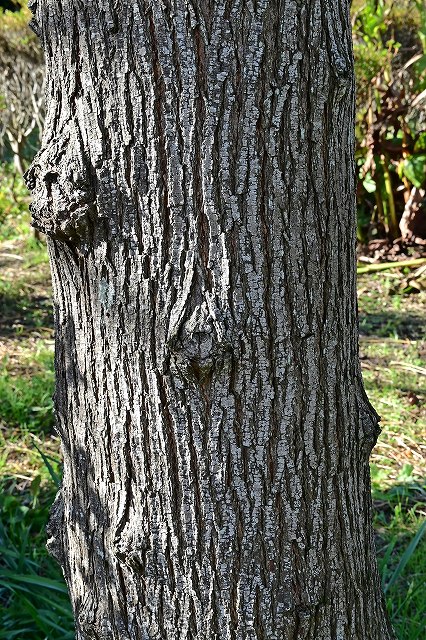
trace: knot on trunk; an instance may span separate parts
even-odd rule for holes
[[[368,457],[370,456],[372,450],[376,444],[378,437],[381,433],[381,429],[379,425],[380,417],[370,404],[366,398],[361,400],[358,407],[359,418],[361,433],[361,439],[363,447]]]
[[[231,345],[225,337],[223,322],[217,318],[217,315],[212,313],[206,301],[196,307],[191,314],[170,337],[168,343],[169,350],[174,356],[174,362],[178,370],[187,378],[194,378],[201,382],[208,380],[215,369],[222,364],[226,355],[231,353]]]
[[[134,571],[134,572],[142,574],[144,572],[146,564],[146,554],[148,551],[148,549],[142,548],[125,549],[119,545],[115,547],[114,554],[118,561]]]
[[[126,524],[123,530],[117,532],[114,539],[113,552],[118,561],[126,565],[134,571],[141,573],[145,570],[147,562],[147,554],[152,550],[148,539],[144,542],[140,540],[139,532],[134,530],[134,522]]]
[[[27,186],[32,193],[32,202],[30,209],[32,216],[32,223],[34,227],[49,236],[60,240],[74,242],[87,236],[91,223],[95,220],[96,212],[94,190],[90,182],[88,166],[84,159],[83,151],[78,143],[78,138],[76,134],[72,136],[68,133],[51,141],[47,147],[40,150],[24,177]]]

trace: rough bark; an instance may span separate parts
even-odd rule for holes
[[[366,398],[359,368],[356,305],[353,131],[354,89],[348,1],[342,0],[128,0],[41,0],[31,3],[47,59],[47,122],[42,149],[26,178],[33,191],[33,224],[49,236],[56,314],[56,416],[63,444],[64,479],[50,518],[49,547],[63,567],[74,605],[78,640],[226,640],[387,640],[393,638],[383,604],[373,542],[368,458],[378,433],[377,416]]]

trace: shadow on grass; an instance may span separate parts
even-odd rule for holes
[[[51,329],[53,326],[53,314],[52,303],[50,297],[40,296],[13,295],[13,293],[3,292],[0,295],[0,338],[16,337],[18,335],[24,337],[41,328],[47,328]]]
[[[412,340],[421,340],[426,338],[425,321],[425,315],[394,311],[389,312],[371,313],[359,312],[359,328],[361,336],[405,339]]]
[[[390,358],[386,356],[371,358],[366,359],[376,367],[375,377],[369,381],[369,388],[370,394],[373,390],[376,396],[384,396],[389,393],[389,377],[392,373],[395,380],[395,388],[391,389],[392,394],[400,401],[405,398],[405,405],[397,406],[394,408],[400,411],[411,409],[412,412],[416,409],[422,410],[422,403],[417,396],[426,397],[426,379],[409,370],[397,369],[389,362]],[[385,377],[382,370],[388,367],[394,367],[389,375],[389,368],[387,377]],[[415,415],[413,412],[410,419],[415,421]],[[410,407],[409,401],[415,406]],[[363,362],[366,361],[363,357]]]

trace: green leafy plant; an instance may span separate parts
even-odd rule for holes
[[[355,64],[358,88],[357,101],[357,150],[356,154],[360,177],[358,192],[358,240],[367,241],[371,232],[394,239],[400,236],[399,222],[413,187],[420,188],[424,185],[426,149],[424,138],[426,122],[424,105],[426,101],[426,53],[424,49],[426,22],[426,11],[421,3],[414,0],[405,0],[398,3],[387,0],[367,0],[363,4],[356,2],[352,4]]]

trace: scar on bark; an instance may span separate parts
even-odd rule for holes
[[[85,158],[81,142],[75,132],[66,132],[50,141],[48,145],[40,150],[24,177],[27,186],[32,193],[32,201],[30,208],[32,215],[32,225],[40,231],[53,238],[64,241],[76,242],[80,239],[86,239],[96,218],[95,194],[90,178],[91,173],[89,165]]]

